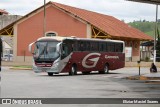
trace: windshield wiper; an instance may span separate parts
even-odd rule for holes
[[[48,50],[46,48],[46,53],[48,56],[50,61],[51,61],[51,58],[49,54],[48,54]],[[46,47],[48,47],[48,43],[47,41]]]
[[[46,47],[45,45],[43,49],[44,50],[42,50],[37,59],[41,59],[39,58],[45,53],[48,43],[47,41]],[[44,57],[45,57],[45,56],[44,55]]]

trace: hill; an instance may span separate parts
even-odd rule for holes
[[[146,34],[150,36],[154,37],[155,33],[155,22],[151,22],[143,20],[144,21],[136,21],[128,23],[129,25],[140,30]],[[160,32],[160,23],[158,23],[158,28]]]

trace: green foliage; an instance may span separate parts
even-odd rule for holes
[[[159,34],[157,41],[156,48],[157,52],[156,50],[156,56],[159,57],[160,57],[160,35]]]
[[[128,23],[129,25],[135,28],[136,28],[150,36],[154,37],[155,33],[155,22],[151,22],[144,20],[142,21],[136,21]],[[158,26],[160,32],[160,23],[158,23]]]
[[[139,20],[141,21],[136,21],[128,23],[129,25],[137,29],[138,29],[143,32],[150,36],[152,36],[154,39],[155,33],[155,22],[151,22],[144,20],[143,21]],[[156,57],[160,57],[160,19],[158,19],[158,30],[157,31],[158,35],[156,36],[159,36],[155,38],[157,38],[156,51]],[[149,61],[149,58],[147,57],[146,56],[145,61]]]

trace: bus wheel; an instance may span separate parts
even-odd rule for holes
[[[53,76],[53,73],[49,72],[48,71],[48,76]]]
[[[106,73],[108,74],[109,73],[109,69],[108,64],[105,64],[103,74],[107,74]]]
[[[109,73],[109,69],[108,64],[105,64],[104,69],[103,71],[99,71],[100,74],[106,74],[107,73],[108,74]]]
[[[76,65],[72,65],[71,70],[69,73],[69,75],[77,75],[77,70]]]

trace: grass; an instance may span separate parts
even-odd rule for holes
[[[146,34],[151,36],[154,37],[155,31],[149,31],[144,33],[146,33]]]

